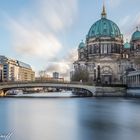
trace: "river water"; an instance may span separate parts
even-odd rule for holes
[[[0,140],[4,140],[4,137],[1,136],[10,133],[8,139],[13,140],[140,140],[140,99],[111,98],[97,98],[91,97],[93,98],[0,98]]]

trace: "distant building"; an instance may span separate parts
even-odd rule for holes
[[[36,77],[35,80],[37,82],[64,82],[64,78],[61,78],[55,79],[52,77],[42,77],[44,78],[40,77]]]
[[[38,77],[35,78],[35,81],[40,82],[40,81],[45,82],[64,82],[64,78],[59,77],[59,73],[57,72],[53,72],[52,77],[46,74],[46,77],[45,74],[42,78],[42,76]]]
[[[6,82],[9,81],[34,81],[35,79],[35,73],[32,69],[31,66],[22,62],[8,58],[4,56],[0,56],[0,64],[2,67],[2,81]]]
[[[0,82],[4,81],[3,80],[3,65],[0,64]]]
[[[35,79],[35,73],[32,69],[30,65],[27,64],[20,61],[18,61],[19,71],[19,77],[20,81],[34,81]]]
[[[59,79],[59,73],[57,72],[53,72],[53,78],[55,79]]]

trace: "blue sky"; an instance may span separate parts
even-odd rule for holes
[[[99,19],[100,19],[102,10],[103,0],[40,0],[0,0],[0,54],[12,58],[20,60],[27,63],[31,65],[36,72],[36,73],[40,70],[47,70],[47,73],[51,74],[51,72],[56,71],[60,72],[61,76],[68,77],[70,69],[72,68],[72,63],[77,57],[77,47],[81,40],[85,40],[85,38],[92,24]],[[135,0],[131,1],[125,0],[106,0],[105,2],[107,13],[107,17],[118,25],[121,31],[124,36],[124,42],[126,39],[130,40],[132,33],[136,30],[136,26],[140,26],[140,0]]]

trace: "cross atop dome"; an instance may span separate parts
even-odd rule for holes
[[[101,15],[102,18],[106,18],[107,15],[106,12],[105,4],[103,2],[103,9]]]

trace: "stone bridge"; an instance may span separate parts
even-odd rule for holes
[[[11,83],[11,82],[9,83],[1,83],[0,86],[0,94],[1,96],[5,95],[5,94],[8,90],[15,89],[30,88],[41,87],[45,87],[60,88],[76,89],[81,89],[87,91],[89,93],[88,96],[94,96],[96,91],[96,87],[95,86],[83,85],[82,83],[80,84],[64,83],[55,83],[39,82],[23,82],[25,83],[19,82],[15,82]]]

